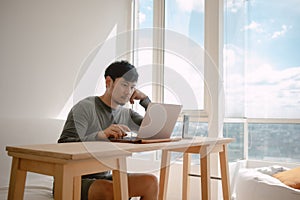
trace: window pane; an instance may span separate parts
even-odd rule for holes
[[[299,10],[300,2],[292,0],[283,1],[279,0],[274,0],[271,4],[266,1],[260,1],[254,2],[249,5],[249,17],[248,24],[244,29],[248,32],[249,38],[249,46],[248,44],[249,57],[247,63],[247,113],[249,117],[299,118],[300,108],[300,62],[298,53],[300,50],[300,40],[299,36],[300,32],[299,22],[300,16]]]
[[[235,138],[235,141],[229,144],[228,147],[228,159],[230,162],[239,160],[244,159],[244,124],[242,123],[225,123],[224,126],[224,137],[233,138]]]
[[[153,81],[152,75],[152,71],[153,53],[152,49],[153,43],[153,34],[151,29],[153,26],[153,0],[135,0],[135,8],[134,15],[135,19],[133,36],[134,38],[134,54],[133,58],[134,60],[134,64],[137,68],[139,75],[139,79],[138,83],[137,88],[142,91],[148,95],[151,100],[152,98],[152,85]],[[135,108],[140,114],[144,114],[144,109],[136,105]]]
[[[134,63],[137,67],[140,66],[148,65],[152,63],[152,52],[150,49],[152,48],[153,40],[152,31],[149,29],[147,31],[147,28],[151,28],[153,27],[153,0],[135,0],[135,21],[133,37],[134,37]]]
[[[298,54],[300,50],[300,28],[299,24],[300,14],[299,10],[300,2],[293,0],[281,1],[281,0],[267,1],[259,1],[227,0],[225,11],[225,45],[224,58],[227,102],[226,103],[226,110],[227,116],[255,118],[299,118],[300,108],[300,62]]]
[[[294,162],[300,162],[300,148],[298,142],[300,139],[300,124],[249,124],[249,159],[254,159],[271,161]]]
[[[195,62],[181,51],[172,49],[166,49],[164,57],[165,61],[164,82],[164,102],[177,103],[183,104],[183,109],[188,110],[198,110],[203,109],[203,102],[204,87],[202,63],[195,64]],[[177,0],[179,1],[165,0],[165,23],[166,29],[170,31],[165,34],[165,45],[167,48],[175,44],[179,48],[189,47],[187,51],[199,57],[203,57],[204,24],[204,14],[203,12],[204,6],[203,0],[191,1]]]
[[[241,31],[241,28],[245,26],[247,19],[247,5],[244,0],[225,0],[224,3],[225,8],[224,19],[224,51],[223,49],[224,57],[223,63],[224,71],[225,107],[225,117],[245,117],[245,78],[246,46],[246,35],[244,31]]]
[[[135,19],[135,29],[150,28],[154,27],[153,26],[153,0],[135,0],[135,15],[134,13]]]
[[[187,132],[183,137],[191,138],[197,136],[206,137],[208,134],[208,125],[206,122],[190,121],[188,124],[188,128]],[[183,133],[182,132],[183,127],[183,123],[182,121],[178,121],[175,126],[174,131],[172,135],[173,136],[179,136],[181,137]]]

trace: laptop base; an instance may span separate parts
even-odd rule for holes
[[[131,138],[132,137],[126,137],[122,138],[117,138],[119,139],[111,138],[110,141],[113,142],[128,143],[139,144],[156,143],[168,142],[172,142],[179,141],[182,139],[180,138],[173,138],[157,139],[143,139],[135,137]]]

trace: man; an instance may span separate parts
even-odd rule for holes
[[[135,67],[126,61],[120,61],[110,64],[105,71],[105,78],[106,90],[102,96],[88,97],[82,100],[73,107],[69,114],[58,142],[74,142],[87,141],[108,140],[110,138],[119,138],[125,136],[127,131],[139,129],[143,117],[131,109],[123,107],[128,101],[133,104],[135,100],[139,100],[141,105],[146,109],[151,100],[144,93],[135,88],[138,78],[138,74]],[[82,176],[81,199],[104,199],[106,200],[113,199],[113,187],[110,172],[106,172]],[[154,200],[158,198],[158,185],[156,177],[150,174],[134,174],[128,174],[129,197],[139,196],[144,200]]]

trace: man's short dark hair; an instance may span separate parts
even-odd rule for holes
[[[126,81],[133,82],[137,82],[139,76],[135,67],[127,61],[121,60],[123,61],[118,61],[114,62],[107,67],[105,71],[104,77],[110,76],[114,82],[116,78],[118,78],[123,77]]]

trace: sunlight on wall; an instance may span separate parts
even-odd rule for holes
[[[112,29],[105,41],[110,41],[99,45],[94,49],[90,53],[86,58],[81,65],[81,67],[78,72],[72,93],[65,104],[63,108],[59,114],[56,119],[66,119],[67,116],[72,107],[79,101],[84,98],[89,96],[96,95],[103,92],[105,88],[103,84],[104,82],[103,74],[105,69],[110,62],[115,58],[116,52],[116,40],[115,36],[117,35],[117,23]]]

